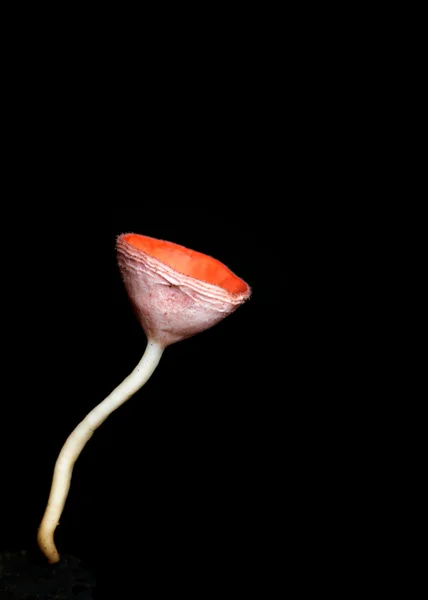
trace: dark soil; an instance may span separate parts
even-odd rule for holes
[[[64,555],[56,565],[49,565],[43,557],[24,550],[20,552],[1,552],[0,557],[0,600],[14,600],[18,599],[33,600],[90,600],[94,599],[95,577],[91,572],[83,568],[79,559],[69,555]]]

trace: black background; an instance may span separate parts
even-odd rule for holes
[[[298,80],[303,76],[291,60],[284,74],[273,61],[262,61],[255,55],[214,75],[208,63],[189,79],[170,56],[171,71],[137,72],[113,61],[73,74],[65,57],[55,72],[34,66],[29,55],[19,76],[26,89],[11,87],[2,212],[2,319],[3,391],[0,444],[3,515],[0,531],[0,550],[36,549],[36,532],[47,502],[55,459],[66,438],[81,419],[129,374],[143,354],[146,340],[129,304],[116,264],[115,239],[120,233],[131,231],[175,242],[218,258],[252,287],[252,299],[216,327],[168,348],[150,381],[99,428],[77,461],[67,502],[55,538],[59,551],[77,555],[104,581],[141,576],[141,589],[179,577],[185,586],[198,575],[208,584],[233,577],[238,586],[263,580],[263,591],[274,576],[301,570],[308,521],[315,510],[306,487],[318,448],[316,438],[321,412],[317,388],[320,376],[313,359],[325,339],[318,334],[323,298],[316,244],[311,237],[323,208],[311,201],[322,176],[310,162],[320,138],[309,129],[316,119]],[[289,83],[287,99],[283,94],[284,78]]]
[[[351,356],[361,303],[369,306],[373,292],[346,257],[346,244],[357,216],[371,222],[371,212],[360,207],[361,197],[369,197],[369,189],[358,190],[372,134],[364,129],[360,104],[354,108],[355,82],[353,64],[311,11],[300,21],[277,19],[278,32],[272,33],[275,16],[266,26],[247,27],[241,18],[230,38],[233,49],[216,33],[202,53],[192,38],[169,46],[164,31],[153,45],[141,31],[121,42],[116,30],[95,24],[107,38],[105,44],[89,33],[93,46],[88,52],[74,32],[60,53],[47,35],[27,48],[21,17],[5,61],[2,133],[3,144],[0,216],[1,240],[1,312],[2,386],[0,419],[1,493],[0,550],[36,549],[36,532],[47,501],[54,464],[60,448],[73,427],[132,370],[144,351],[145,337],[132,312],[116,266],[115,239],[123,231],[133,231],[183,244],[222,260],[254,289],[251,300],[212,330],[168,348],[151,380],[96,431],[75,466],[71,489],[55,539],[60,551],[81,557],[102,581],[139,579],[137,591],[172,580],[172,589],[182,591],[200,575],[207,589],[232,575],[238,592],[261,582],[262,597],[269,597],[268,584],[279,577],[285,590],[311,582],[317,565],[327,578],[336,578],[337,570],[327,551],[334,519],[346,541],[357,511],[341,512],[357,486],[342,482],[353,466],[344,449],[359,419],[366,421],[368,412],[357,384],[367,367],[374,368],[365,351]],[[355,247],[357,254],[366,241],[363,233]],[[59,39],[63,37],[62,27],[53,28]],[[331,42],[331,56],[321,51]],[[354,296],[359,306],[348,308]],[[356,372],[346,372],[353,360]],[[365,102],[371,106],[371,89]]]

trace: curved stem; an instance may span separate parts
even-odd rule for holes
[[[156,368],[162,355],[164,347],[157,343],[149,340],[144,355],[136,367],[126,379],[106,398],[87,415],[74,430],[67,439],[57,459],[55,466],[50,494],[45,512],[39,528],[37,538],[40,549],[45,555],[50,563],[57,563],[60,557],[54,542],[54,533],[63,510],[68,493],[74,464],[84,447],[95,431],[105,420],[110,414],[120,406],[144,385]]]

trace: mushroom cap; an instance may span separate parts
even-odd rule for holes
[[[126,233],[119,236],[116,244],[118,263],[123,281],[136,315],[146,334],[147,338],[165,346],[190,337],[211,327],[233,312],[251,296],[250,287],[219,261],[209,256],[177,244],[133,233]]]

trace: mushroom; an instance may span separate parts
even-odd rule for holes
[[[54,533],[62,513],[69,490],[73,467],[82,450],[95,431],[109,415],[140,389],[150,377],[156,368],[164,350],[167,346],[190,337],[211,327],[233,312],[250,297],[251,288],[219,261],[209,256],[177,244],[133,233],[119,235],[116,245],[118,263],[125,287],[137,317],[147,336],[146,349],[140,361],[130,375],[81,421],[67,439],[56,461],[48,503],[38,531],[37,539],[40,548],[50,563],[58,562],[60,557],[54,542]]]

